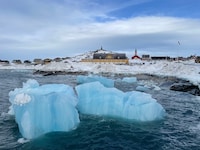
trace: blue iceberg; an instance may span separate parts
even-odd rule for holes
[[[68,131],[76,128],[80,121],[78,112],[76,108],[77,102],[77,98],[74,91],[72,87],[62,84],[49,84],[40,86],[36,80],[29,80],[25,83],[24,83],[22,88],[17,88],[9,93],[9,100],[11,103],[14,111],[15,119],[18,125],[20,132],[24,138],[30,139],[35,138],[43,134],[54,131]]]
[[[77,92],[79,101],[77,106],[80,112],[84,114],[101,115],[128,119],[138,121],[151,121],[163,119],[165,115],[165,111],[163,107],[154,99],[148,94],[140,92],[134,91],[125,93],[115,88],[109,88],[105,87],[99,82],[93,82],[91,83],[87,83],[79,85],[75,87],[76,91]]]
[[[135,77],[125,77],[121,80],[124,82],[131,83],[136,83],[137,82],[137,78]]]
[[[165,111],[163,107],[154,99],[148,94],[136,91],[128,92],[123,92],[114,87],[114,82],[115,81],[100,77],[93,77],[89,78],[81,76],[77,79],[83,83],[75,87],[77,95],[72,87],[62,84],[48,84],[40,86],[36,80],[29,80],[25,83],[23,83],[23,88],[17,88],[9,93],[9,101],[11,102],[12,110],[19,128],[19,130],[23,137],[27,139],[32,139],[49,132],[58,131],[69,131],[75,129],[78,125],[80,121],[78,111],[84,114],[100,115],[126,119],[138,121],[151,121],[163,119],[165,115]]]
[[[101,76],[96,75],[92,75],[86,76],[81,75],[77,76],[77,83],[80,84],[93,82],[98,81],[106,87],[114,87],[114,80],[106,78]]]
[[[147,87],[143,86],[137,86],[136,89],[136,91],[144,92],[148,92],[149,90]]]

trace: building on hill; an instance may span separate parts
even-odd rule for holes
[[[112,53],[114,54],[106,53],[108,54],[102,53],[97,53],[93,55],[93,59],[127,59],[126,54],[122,53]]]
[[[126,54],[122,53],[114,53],[103,50],[102,46],[99,52],[99,50],[95,51],[95,53],[93,55],[93,59],[82,59],[82,62],[86,62],[99,63],[107,63],[122,64],[128,64],[129,62],[127,56],[126,58]],[[102,51],[105,51],[105,53],[103,52],[102,54]]]
[[[113,57],[115,58],[113,59],[127,59],[126,54],[124,53],[117,53],[116,54],[115,53]]]
[[[137,54],[137,49],[135,49],[135,55],[131,57],[133,58],[131,59],[141,59]]]
[[[143,55],[142,56],[142,60],[151,60],[151,59],[150,55],[146,54],[145,54]]]
[[[56,62],[60,62],[64,59],[58,57],[52,60]]]
[[[170,60],[170,57],[168,56],[153,56],[152,55],[151,60]]]
[[[200,63],[200,56],[196,56],[195,61],[195,63]]]
[[[114,54],[110,53],[105,54],[107,53],[97,53],[93,55],[93,59],[127,59],[126,54],[122,53],[112,53]]]
[[[9,65],[9,61],[7,60],[0,60],[0,64],[3,65]]]
[[[30,60],[26,60],[25,59],[24,64],[30,65],[31,63],[31,61]]]
[[[49,64],[51,61],[52,63],[52,59],[47,58],[43,60],[43,64]]]
[[[106,54],[104,53],[94,53],[93,55],[93,59],[106,59]]]
[[[37,58],[33,60],[33,64],[36,65],[42,64],[41,65],[43,64],[43,60],[41,59]]]
[[[13,60],[12,63],[17,64],[22,64],[21,60]]]

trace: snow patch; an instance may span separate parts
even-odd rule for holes
[[[15,105],[19,105],[22,106],[22,105],[30,102],[31,101],[31,97],[27,94],[23,93],[19,94],[18,93],[15,97],[14,102]]]

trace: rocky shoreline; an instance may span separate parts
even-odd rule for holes
[[[39,74],[45,76],[60,75],[65,75],[69,74],[74,75],[87,75],[88,73],[89,72],[75,71],[47,71],[37,70],[32,73],[34,74]]]
[[[198,86],[194,85],[193,84],[186,81],[187,82],[183,82],[175,83],[170,87],[170,90],[178,91],[185,92],[189,93],[193,95],[200,96],[200,90]]]
[[[148,74],[136,74],[138,75],[133,75],[138,78],[137,79],[141,80],[150,79],[155,80],[159,78],[161,78],[165,80],[166,82],[162,84],[168,84],[170,90],[183,92],[187,92],[188,93],[196,96],[200,96],[200,90],[198,86],[193,84],[188,81],[174,77],[170,77],[166,76],[166,77],[154,75]],[[44,76],[65,75],[88,75],[89,73],[90,72],[82,71],[47,71],[37,70],[32,74],[39,74]],[[114,75],[119,77],[121,76],[124,76],[124,74],[116,74]],[[100,75],[107,76],[109,75],[103,73]],[[133,76],[132,74],[128,74],[128,76]]]

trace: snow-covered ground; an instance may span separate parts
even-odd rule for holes
[[[31,69],[47,71],[72,71],[76,72],[77,71],[82,72],[80,71],[85,71],[93,73],[100,73],[104,72],[109,73],[113,73],[134,74],[144,74],[142,73],[149,74],[163,76],[172,76],[187,80],[200,87],[200,64],[195,63],[194,60],[186,61],[164,61],[166,60],[160,61],[149,61],[133,60],[129,60],[130,65],[117,65],[110,63],[104,64],[98,63],[80,62],[81,59],[86,58],[92,58],[92,54],[93,53],[89,52],[88,53],[77,56],[70,59],[63,60],[62,62],[52,62],[46,65],[21,65],[11,64],[7,66],[0,65],[0,69],[15,69],[20,70],[27,69]]]

